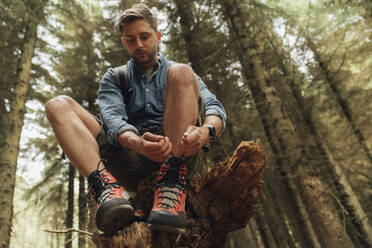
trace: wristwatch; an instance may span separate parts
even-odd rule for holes
[[[203,125],[203,126],[208,128],[209,130],[209,137],[211,141],[215,139],[216,135],[216,130],[214,126],[209,124],[207,124]]]

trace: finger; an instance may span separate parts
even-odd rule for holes
[[[189,136],[196,128],[196,126],[190,125],[184,133],[185,134],[182,136],[186,137],[184,136]]]
[[[186,138],[185,136],[183,140],[185,144],[192,144],[196,142],[200,139],[200,134],[196,128],[195,130],[193,130]]]
[[[157,155],[160,159],[159,158],[160,162],[163,162],[169,157],[172,150],[172,145],[169,141],[165,146],[164,145],[160,153],[157,154]]]
[[[146,139],[143,143],[143,146],[146,151],[159,151],[162,147],[164,144],[164,140],[160,140],[159,142],[148,141]]]
[[[162,141],[160,141],[164,143],[163,144],[159,151],[159,153],[163,153],[169,149],[170,143],[169,139],[165,138],[167,139],[165,139]]]
[[[159,150],[151,150],[153,151],[148,151],[147,156],[154,161],[160,162],[164,161],[163,160],[164,153],[160,153]]]
[[[160,156],[161,157],[161,161],[164,161],[169,157],[172,150],[172,146],[170,145],[167,150],[163,152]]]
[[[143,138],[146,140],[154,142],[158,142],[162,140],[163,138],[164,140],[164,137],[160,135],[156,135],[152,133],[148,132],[146,132],[143,134]]]
[[[168,157],[172,150],[172,146],[173,147],[171,142],[170,141],[168,137],[166,137],[167,144],[166,148],[167,146],[167,148],[164,154]]]
[[[165,159],[169,157],[172,151],[172,143],[168,143],[170,144],[168,149],[165,153],[164,156],[165,154]]]

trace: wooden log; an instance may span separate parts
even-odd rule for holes
[[[242,142],[235,150],[232,157],[223,162],[219,163],[206,174],[201,177],[192,179],[188,182],[187,191],[188,202],[186,206],[188,219],[188,226],[185,233],[150,232],[145,222],[135,222],[112,237],[106,237],[96,233],[94,236],[94,241],[99,248],[144,248],[191,247],[195,248],[218,247],[224,247],[226,237],[229,232],[245,227],[249,220],[254,215],[256,208],[256,202],[263,184],[262,177],[263,170],[265,166],[265,157],[261,148],[255,142]],[[155,174],[142,182],[138,189],[137,206],[148,216],[153,203],[153,191],[155,183]]]

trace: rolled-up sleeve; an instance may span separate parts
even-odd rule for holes
[[[111,67],[105,74],[102,79],[99,86],[98,97],[98,102],[100,113],[101,120],[103,123],[106,132],[107,138],[110,143],[115,145],[120,146],[119,142],[117,140],[117,136],[121,133],[129,130],[134,132],[139,135],[138,129],[134,126],[128,123],[128,116],[126,112],[126,107],[124,103],[124,97],[122,93],[120,88],[115,84],[115,77],[114,72]]]
[[[205,84],[198,75],[195,74],[196,77],[198,81],[200,93],[203,98],[205,106],[206,112],[206,116],[211,115],[215,115],[220,117],[222,121],[222,125],[221,134],[224,129],[226,124],[226,122],[227,116],[224,108],[220,101],[218,101],[214,94],[210,92]]]

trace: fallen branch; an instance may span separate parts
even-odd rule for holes
[[[69,228],[71,229],[61,230],[54,230],[44,229],[43,231],[50,233],[55,233],[59,234],[64,233],[76,232],[83,235],[86,235],[92,239],[93,239],[94,235],[95,234],[86,231],[73,228]]]

